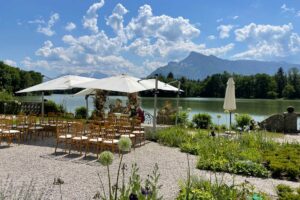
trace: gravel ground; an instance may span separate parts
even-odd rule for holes
[[[108,182],[106,176],[106,169],[96,162],[94,155],[90,155],[85,159],[74,152],[75,153],[70,155],[60,154],[57,156],[53,155],[54,149],[54,144],[52,139],[48,139],[30,144],[14,145],[8,148],[0,147],[0,180],[5,180],[9,174],[9,180],[12,180],[14,185],[19,186],[32,180],[35,183],[37,190],[41,190],[45,193],[46,199],[60,199],[60,190],[59,186],[53,184],[54,178],[60,177],[65,181],[61,189],[62,191],[63,199],[79,199],[77,200],[91,199],[100,189],[100,185],[97,173],[99,173],[104,183]],[[162,184],[161,195],[166,199],[175,199],[179,189],[179,181],[186,179],[187,167],[187,161],[186,154],[180,152],[179,149],[162,146],[156,143],[149,142],[144,146],[137,148],[130,153],[125,155],[124,159],[128,166],[136,162],[140,169],[140,175],[144,180],[151,171],[155,163],[158,163],[161,175],[160,180],[160,184]],[[251,178],[240,176],[234,176],[235,183],[240,183],[246,180],[255,185],[257,189],[275,196],[274,186],[280,183],[288,184],[293,187],[299,187],[300,183],[270,179]],[[197,159],[195,156],[189,156],[192,174],[208,179],[215,176],[211,172],[199,170],[195,168]],[[222,177],[224,181],[230,184],[233,180],[233,176],[229,174],[224,173],[216,175],[220,181]],[[111,168],[115,178],[118,162],[118,157],[116,154],[115,160]]]

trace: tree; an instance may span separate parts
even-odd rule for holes
[[[172,72],[169,72],[168,76],[167,74],[167,79],[171,79],[170,80],[174,79],[174,76]]]
[[[283,90],[283,97],[290,98],[294,98],[295,96],[295,92],[296,92],[293,86],[294,85],[288,84],[287,84]]]
[[[277,90],[278,97],[280,97],[280,99],[283,95],[283,90],[285,87],[287,82],[287,78],[282,67],[280,67],[275,75],[275,77],[274,77],[276,82]]]

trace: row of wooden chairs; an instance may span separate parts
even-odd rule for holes
[[[55,150],[55,154],[59,144],[64,144],[64,149],[65,153],[68,150],[71,154],[71,150],[75,148],[77,150],[82,154],[84,148],[85,150],[85,157],[89,151],[91,153],[91,147],[95,151],[98,157],[100,151],[108,149],[113,152],[119,151],[117,147],[120,137],[127,137],[131,139],[134,149],[137,145],[142,146],[145,142],[145,134],[140,122],[131,123],[130,120],[120,122],[114,120],[108,119],[101,121],[93,121],[86,124],[79,122],[72,124],[70,129],[66,125],[62,125],[57,127],[57,140]]]

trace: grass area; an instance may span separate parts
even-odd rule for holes
[[[281,179],[286,179],[296,181],[300,179],[300,144],[290,144],[286,143],[282,144],[276,142],[272,139],[279,137],[277,133],[255,132],[257,133],[245,133],[241,135],[235,135],[231,137],[212,137],[208,135],[207,131],[201,130],[195,130],[185,129],[181,127],[172,127],[167,129],[162,130],[157,133],[156,138],[158,142],[167,146],[176,147],[180,148],[181,151],[198,156],[197,168],[207,170],[216,171],[220,171],[249,176],[262,177],[271,177]]]

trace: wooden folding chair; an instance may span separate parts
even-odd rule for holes
[[[85,148],[88,140],[88,138],[85,134],[85,129],[83,123],[79,122],[71,125],[72,127],[72,134],[74,135],[71,139],[70,147],[69,149],[69,153],[71,153],[71,150],[74,145],[78,151],[79,150],[81,156],[82,154],[82,147],[85,146]]]

